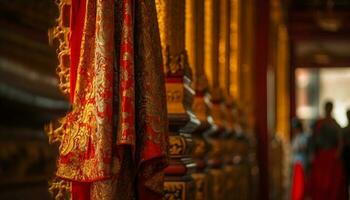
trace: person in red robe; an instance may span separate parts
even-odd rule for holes
[[[349,188],[350,184],[350,110],[347,110],[346,114],[348,122],[347,126],[342,129],[343,147],[342,157],[343,159],[346,176],[347,188]]]
[[[316,121],[313,132],[312,139],[312,157],[313,157],[310,175],[309,186],[309,197],[313,200],[347,200],[347,194],[343,164],[341,160],[341,131],[340,127],[336,121],[332,116],[333,104],[332,102],[326,102],[324,107],[325,111],[325,117]]]
[[[304,133],[304,129],[302,123],[299,119],[293,119],[292,123],[293,131],[294,136],[292,142],[292,148],[293,156],[292,165],[293,173],[292,177],[291,194],[291,200],[302,200],[304,199],[305,189],[305,183],[307,159],[307,148],[308,136]]]

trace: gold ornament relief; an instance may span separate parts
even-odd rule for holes
[[[164,189],[165,193],[163,197],[163,200],[182,200],[186,199],[186,183],[184,182],[165,182],[164,185]]]
[[[185,154],[186,152],[186,141],[184,137],[180,136],[170,136],[169,139],[169,151],[171,156],[180,156]]]
[[[166,89],[167,101],[168,113],[185,113],[186,111],[183,105],[184,89],[183,83],[182,82],[180,83],[166,83]]]

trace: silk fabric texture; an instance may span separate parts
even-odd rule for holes
[[[71,8],[70,39],[70,97],[72,108],[63,121],[63,136],[60,144],[56,175],[61,178],[72,182],[71,196],[73,200],[82,199],[160,199],[162,195],[164,174],[163,170],[167,163],[167,115],[165,93],[165,86],[160,41],[154,0],[72,0]]]

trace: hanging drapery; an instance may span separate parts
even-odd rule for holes
[[[158,26],[154,1],[133,0],[71,0],[69,49],[70,53],[69,80],[69,95],[72,106],[71,110],[61,121],[61,126],[57,129],[48,129],[51,141],[60,140],[58,164],[56,176],[71,183],[71,196],[73,200],[79,199],[158,199],[162,198],[163,178],[163,169],[166,165],[167,157],[167,124],[165,94],[165,88]]]

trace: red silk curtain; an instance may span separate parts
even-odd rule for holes
[[[165,87],[159,34],[154,1],[134,0],[124,0],[115,2],[114,0],[72,0],[71,9],[70,38],[70,100],[72,104],[72,109],[62,121],[63,125],[62,138],[59,149],[59,156],[56,175],[60,178],[72,182],[71,196],[73,200],[104,199],[162,199],[163,180],[164,176],[163,170],[167,163],[167,125],[165,93]]]

